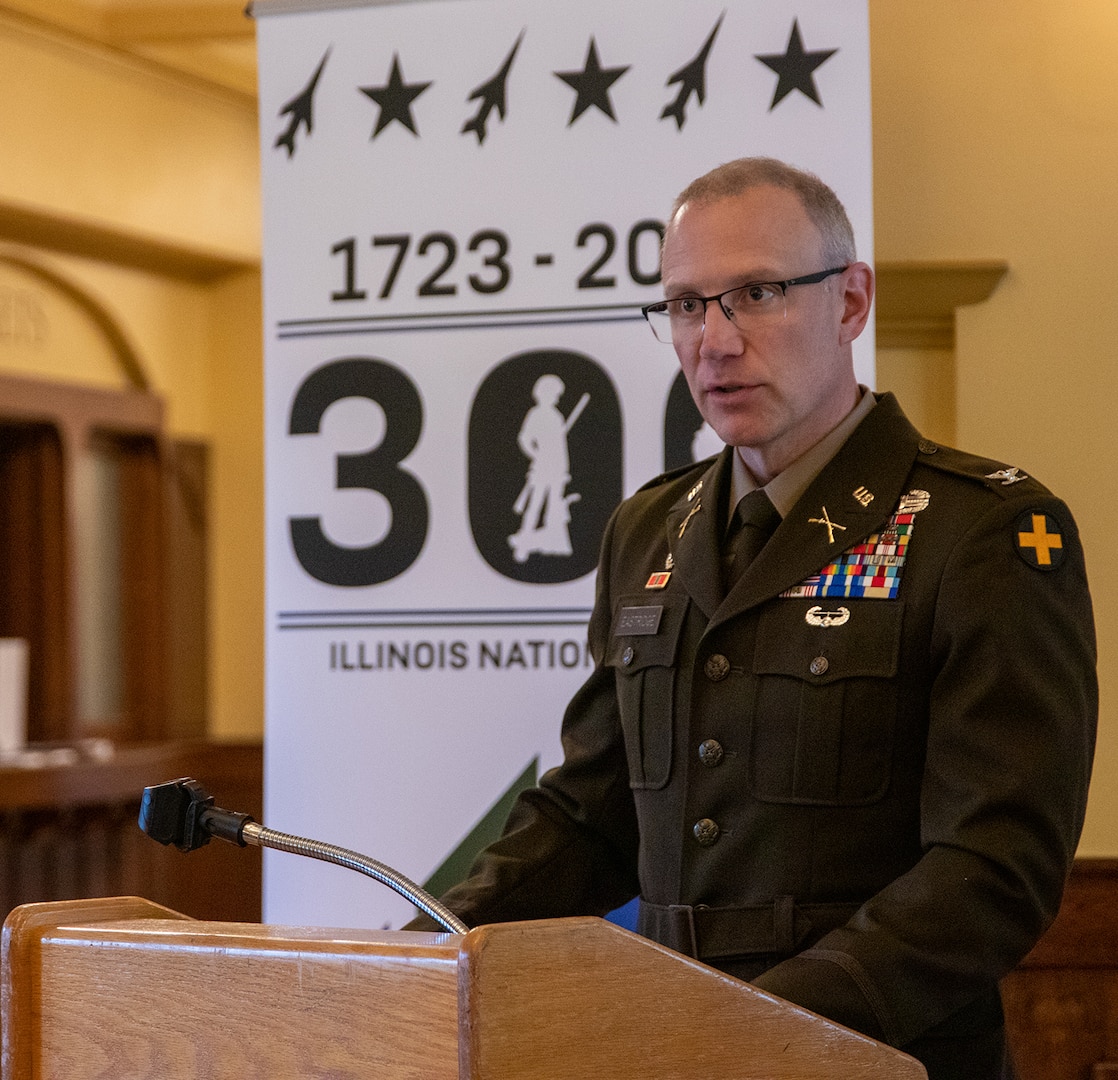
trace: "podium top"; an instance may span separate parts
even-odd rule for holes
[[[3,1008],[1,1080],[135,1078],[241,1080],[245,1077],[422,1080],[596,1080],[611,1078],[778,1080],[919,1080],[927,1074],[913,1058],[597,918],[576,918],[483,926],[464,935],[273,926],[195,921],[144,900],[121,898],[24,906],[8,916],[0,949],[0,1004]]]

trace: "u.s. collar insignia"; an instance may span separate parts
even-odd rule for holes
[[[1009,467],[994,472],[985,476],[986,479],[997,481],[1001,481],[1002,486],[1008,486],[1028,478],[1026,474],[1021,473],[1018,467]]]
[[[703,481],[699,480],[687,494],[686,497],[686,501],[689,502],[693,501],[696,496],[700,493],[703,487]]]
[[[1055,570],[1063,561],[1065,553],[1061,527],[1053,517],[1038,510],[1030,510],[1019,516],[1014,526],[1014,541],[1017,552],[1028,565],[1043,571]]]

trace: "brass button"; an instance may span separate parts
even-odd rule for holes
[[[704,672],[707,678],[713,682],[719,682],[726,678],[730,671],[730,664],[727,658],[721,654],[713,654],[706,661],[704,665]]]
[[[714,768],[721,764],[725,755],[724,749],[718,741],[713,739],[707,739],[701,743],[698,753],[700,763],[709,768]]]
[[[935,443],[926,439],[921,439],[918,444],[918,448],[921,453],[928,455],[932,455],[938,452],[939,446]]]
[[[810,662],[809,669],[813,675],[820,676],[826,673],[829,667],[829,663],[825,656],[818,656]]]
[[[621,658],[623,665],[628,666],[632,664],[635,654],[632,647],[627,647],[624,651]]]
[[[695,823],[693,827],[693,833],[697,841],[701,846],[708,847],[716,843],[720,834],[720,828],[716,822],[708,818],[704,818]]]

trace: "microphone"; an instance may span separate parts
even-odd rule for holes
[[[163,845],[173,845],[183,852],[189,852],[206,845],[213,836],[242,847],[250,845],[275,849],[344,866],[377,880],[408,900],[450,933],[465,934],[470,928],[440,902],[396,870],[368,857],[344,848],[275,831],[258,824],[250,815],[226,810],[215,805],[214,797],[191,777],[144,788],[138,823],[143,832]]]

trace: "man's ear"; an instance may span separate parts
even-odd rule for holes
[[[865,262],[858,262],[851,265],[843,274],[843,311],[840,331],[842,344],[849,344],[861,334],[868,321],[875,290],[875,279],[873,269]]]

